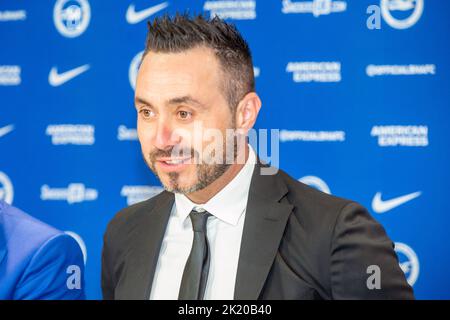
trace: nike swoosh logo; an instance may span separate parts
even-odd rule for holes
[[[385,201],[381,199],[381,192],[377,192],[374,197],[372,201],[372,206],[373,210],[377,213],[383,213],[393,209],[394,208],[414,199],[421,195],[420,191],[412,193],[406,195],[394,198],[389,200],[385,200]]]
[[[136,13],[134,4],[129,5],[129,6],[126,13],[126,19],[129,24],[136,24],[142,21],[148,17],[162,10],[168,6],[169,4],[168,2],[164,2],[159,4],[140,11]]]
[[[49,75],[49,83],[50,85],[55,87],[59,86],[76,77],[89,69],[91,67],[87,64],[70,70],[63,73],[58,73],[57,68],[58,67],[52,67],[52,68]]]
[[[12,125],[8,125],[2,128],[0,128],[0,137],[2,137],[9,133],[10,132],[14,129],[14,125],[10,124]]]

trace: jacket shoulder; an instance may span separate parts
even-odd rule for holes
[[[3,202],[4,203],[0,203],[0,225],[2,236],[6,242],[10,246],[16,245],[25,250],[27,249],[32,250],[40,247],[44,242],[57,235],[63,234],[63,232],[37,219],[17,208],[9,205]]]
[[[280,169],[279,175],[286,185],[288,189],[287,200],[298,209],[294,211],[304,216],[310,216],[311,219],[320,219],[322,223],[325,222],[321,219],[327,218],[335,220],[343,208],[350,203],[356,203],[356,201],[324,192],[299,181],[294,179],[285,172]]]

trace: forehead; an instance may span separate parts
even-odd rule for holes
[[[220,66],[218,61],[211,49],[204,47],[198,47],[181,52],[173,53],[161,53],[149,52],[144,58],[140,67],[136,84],[136,94],[154,99],[166,99],[176,95],[182,95],[196,93],[211,94],[217,92],[221,75]]]

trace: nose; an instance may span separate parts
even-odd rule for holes
[[[172,148],[180,142],[181,138],[175,131],[171,124],[164,120],[160,121],[156,124],[155,133],[153,139],[153,145],[157,148],[161,150],[166,150]]]

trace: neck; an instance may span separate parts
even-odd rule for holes
[[[216,180],[206,187],[200,190],[187,194],[186,195],[191,201],[197,204],[204,204],[213,197],[227,185],[241,170],[244,166],[248,159],[249,153],[248,145],[246,145],[244,150],[245,154],[245,162],[242,164],[235,163],[231,164],[229,168]]]

